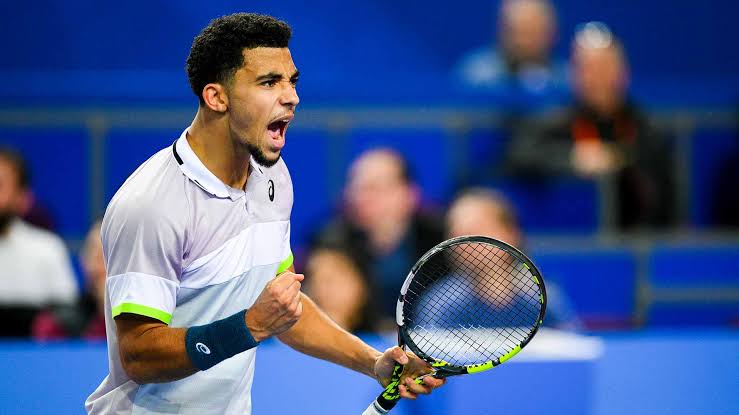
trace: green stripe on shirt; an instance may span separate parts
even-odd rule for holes
[[[123,313],[128,313],[140,315],[156,319],[168,324],[172,321],[172,315],[158,309],[133,303],[123,303],[112,309],[112,317],[114,318]]]
[[[293,265],[294,258],[292,252],[291,252],[287,258],[280,263],[276,272],[276,274],[280,274],[280,273],[284,272]]]

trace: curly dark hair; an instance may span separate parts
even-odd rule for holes
[[[243,50],[261,47],[286,48],[292,35],[292,30],[288,24],[271,16],[248,13],[236,13],[214,19],[195,37],[186,62],[186,69],[192,90],[202,103],[204,101],[202,95],[203,88],[209,83],[219,83],[228,84],[236,71],[244,65]]]

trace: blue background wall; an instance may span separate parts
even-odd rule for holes
[[[494,34],[492,27],[497,2],[481,0],[451,2],[414,0],[403,2],[384,0],[351,4],[325,0],[309,2],[286,0],[276,6],[270,1],[144,1],[112,2],[41,0],[30,5],[22,2],[6,3],[0,19],[0,40],[4,56],[0,63],[0,100],[15,104],[33,101],[68,103],[139,101],[192,101],[183,68],[192,38],[214,16],[245,10],[270,13],[287,20],[294,27],[293,55],[302,73],[301,88],[306,103],[366,102],[419,103],[466,100],[454,94],[448,74],[455,61],[468,49],[485,44]],[[739,8],[734,0],[720,0],[698,3],[692,0],[610,1],[558,0],[557,4],[561,30],[556,52],[565,57],[576,25],[591,20],[605,21],[624,41],[631,61],[636,96],[656,105],[712,105],[733,104],[739,97],[739,48],[731,47],[739,37],[739,28],[735,23]]]

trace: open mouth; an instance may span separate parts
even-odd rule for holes
[[[284,141],[285,133],[288,126],[293,117],[291,116],[285,116],[273,121],[267,126],[267,130],[271,138],[278,141]]]

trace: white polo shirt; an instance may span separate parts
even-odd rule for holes
[[[121,187],[108,206],[102,225],[102,237],[107,269],[106,300],[105,304],[109,362],[109,374],[87,400],[85,409],[91,414],[251,414],[250,394],[254,370],[255,348],[239,354],[211,368],[175,382],[139,385],[128,378],[121,366],[114,317],[122,313],[133,313],[155,318],[173,327],[187,327],[201,325],[225,318],[252,305],[269,280],[292,265],[289,222],[293,199],[292,183],[283,159],[268,169],[252,161],[245,191],[228,187],[205,167],[188,144],[186,130],[172,146],[158,152],[138,168]]]

